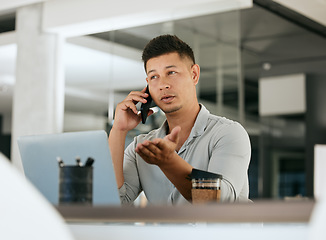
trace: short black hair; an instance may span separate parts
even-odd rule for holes
[[[188,57],[195,65],[195,60],[193,51],[189,45],[180,39],[175,35],[160,35],[160,36],[153,38],[145,47],[143,51],[142,58],[144,65],[145,71],[146,69],[146,65],[148,61],[152,58],[160,56],[166,54],[175,52],[178,53],[181,58],[186,57]]]

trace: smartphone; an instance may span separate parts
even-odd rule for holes
[[[148,93],[147,101],[146,103],[142,103],[141,105],[140,112],[141,110],[142,123],[145,124],[146,120],[148,115],[149,109],[152,103],[152,98],[149,92],[149,89],[147,84],[146,91],[144,92]]]

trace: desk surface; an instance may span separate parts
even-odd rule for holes
[[[210,205],[205,205],[169,206],[149,206],[144,208],[132,207],[90,206],[56,206],[57,209],[67,222],[160,222],[175,223],[198,222],[234,223],[238,222],[275,222],[282,223],[287,222],[308,223],[315,203],[313,200],[305,200],[303,201],[258,201],[254,203],[226,203]]]

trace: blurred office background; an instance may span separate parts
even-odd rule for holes
[[[142,49],[149,40],[160,34],[176,34],[193,48],[197,62],[201,67],[201,75],[197,90],[199,99],[211,112],[240,122],[249,133],[252,145],[252,156],[249,170],[250,186],[250,198],[255,199],[263,198],[282,199],[289,197],[313,197],[314,175],[314,144],[326,144],[326,26],[326,0],[294,1],[289,0],[217,1],[181,1],[171,6],[172,2],[151,4],[147,1],[119,1],[25,0],[3,0],[0,6],[0,151],[20,167],[15,138],[21,135],[101,129],[109,131],[113,120],[114,108],[131,90],[139,90],[145,87],[145,74],[141,57]],[[146,125],[139,125],[129,136],[129,141],[137,134],[160,126],[164,118],[163,114],[159,111],[149,118]]]

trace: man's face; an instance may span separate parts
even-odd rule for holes
[[[146,63],[147,75],[146,81],[147,80],[152,98],[157,105],[159,107],[167,114],[176,112],[181,109],[193,106],[194,101],[197,101],[195,86],[197,84],[199,77],[199,65],[193,64],[191,60],[187,58],[181,58],[178,53],[169,53],[151,59]]]

